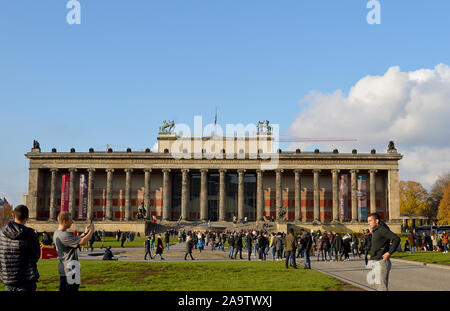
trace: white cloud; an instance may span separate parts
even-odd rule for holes
[[[349,137],[358,139],[358,142],[334,142],[320,143],[320,150],[330,150],[337,148],[343,152],[349,152],[355,148],[360,152],[369,152],[373,147],[379,152],[385,152],[389,141],[394,140],[397,150],[405,156],[400,162],[400,178],[420,181],[428,188],[441,173],[450,169],[450,66],[440,63],[433,69],[423,69],[403,73],[398,66],[389,68],[383,76],[364,76],[351,88],[347,96],[338,90],[331,94],[323,94],[319,92],[311,92],[301,102],[301,112],[290,127],[290,133],[299,137]],[[299,144],[291,144],[290,149],[299,146],[303,149],[311,145]]]
[[[158,152],[158,143],[156,142],[151,149],[152,152]]]

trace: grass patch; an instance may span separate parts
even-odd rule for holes
[[[119,262],[85,261],[80,261],[82,272],[82,282],[80,290],[85,291],[234,291],[312,291],[341,290],[345,284],[340,281],[329,276],[313,270],[304,270],[300,264],[298,269],[285,269],[284,262],[267,261],[263,262],[177,262]],[[57,270],[58,260],[39,260],[38,269],[41,276],[37,291],[57,291],[59,284],[59,276]]]
[[[449,253],[445,254],[441,252],[429,252],[422,251],[420,252],[411,253],[407,252],[395,252],[392,256],[392,258],[396,258],[401,259],[421,262],[430,263],[440,264],[445,265],[449,265],[450,267],[450,257]]]

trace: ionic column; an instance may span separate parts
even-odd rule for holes
[[[340,170],[336,169],[333,169],[332,172],[332,221],[337,222],[339,222],[339,193],[338,188],[339,190],[338,183],[338,174]]]
[[[244,176],[245,170],[243,169],[239,169],[238,172],[238,220],[240,220],[244,218]]]
[[[295,184],[295,220],[301,220],[301,174],[302,170],[300,169],[295,169],[294,172],[295,176],[294,180]]]
[[[71,214],[73,219],[75,219],[75,177],[77,169],[73,168],[72,168],[70,169],[69,170],[70,175],[69,188],[69,211]]]
[[[357,212],[357,195],[356,197],[357,184],[356,175],[358,171],[353,169],[354,170],[350,170],[351,174],[351,205],[352,217],[351,221],[353,222],[357,222],[358,221]]]
[[[257,215],[256,220],[259,221],[263,221],[264,219],[264,209],[263,188],[263,172],[261,169],[257,169],[259,170],[256,170],[257,174],[257,186],[256,197],[257,195],[256,202]]]
[[[53,168],[54,169],[50,169],[51,173],[50,193],[50,206],[49,219],[52,220],[56,220],[56,182],[58,170]]]
[[[151,175],[152,169],[144,169],[144,208],[146,212],[146,218],[149,219],[150,217],[150,191]]]
[[[226,197],[225,186],[226,182],[225,180],[226,170],[224,169],[220,169],[219,172],[219,221],[225,221],[225,203]]]
[[[184,220],[188,220],[188,210],[189,196],[188,187],[189,177],[188,172],[189,174],[189,169],[183,169],[181,170],[182,174],[182,183],[181,204],[181,218]]]
[[[314,198],[314,221],[320,222],[320,198],[319,179],[319,173],[322,171],[318,169],[315,169],[313,170],[314,190],[313,194]]]
[[[388,172],[388,186],[389,218],[385,217],[388,221],[399,220],[400,214],[400,210],[399,175],[399,169],[389,169]]]
[[[376,213],[376,175],[377,170],[369,170],[370,176],[370,213]]]
[[[200,169],[201,175],[201,179],[200,200],[200,220],[204,221],[208,220],[208,216],[207,195],[207,169]]]
[[[170,220],[171,217],[170,212],[170,204],[169,199],[170,201],[170,195],[169,190],[170,192],[169,185],[170,173],[170,169],[163,169],[163,219],[166,220]]]
[[[133,171],[133,169],[125,169],[126,176],[125,189],[125,212],[124,219],[127,220],[131,220],[131,174]]]
[[[94,183],[95,169],[94,169],[90,168],[92,169],[88,169],[88,197],[87,212],[87,216],[89,220],[93,215],[94,195]]]
[[[276,219],[279,220],[279,213],[282,207],[282,181],[281,181],[283,169],[277,169],[276,172]]]
[[[112,191],[113,175],[114,169],[106,169],[107,175],[106,195],[106,204],[105,219],[108,220],[112,220]]]

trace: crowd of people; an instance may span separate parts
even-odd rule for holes
[[[408,233],[407,239],[404,246],[404,251],[407,252],[413,253],[417,251],[432,251],[439,252],[448,253],[448,246],[449,234],[445,231],[439,233],[436,231],[428,232],[430,231],[425,231],[421,233],[411,229]]]
[[[318,261],[334,261],[338,262],[350,260],[350,256],[364,258],[366,265],[369,259],[379,261],[386,280],[380,287],[387,291],[387,280],[390,268],[389,258],[392,253],[401,249],[400,238],[396,235],[382,222],[377,214],[371,214],[368,218],[369,228],[356,233],[325,232],[301,229],[296,235],[291,227],[287,233],[253,229],[227,231],[223,232],[203,231],[170,230],[163,233],[152,232],[146,237],[144,259],[154,259],[158,254],[163,261],[163,251],[170,248],[170,240],[177,237],[179,243],[185,243],[185,259],[195,260],[193,250],[201,252],[208,248],[212,251],[228,252],[229,260],[267,260],[269,256],[274,261],[285,261],[285,268],[297,268],[296,260],[300,258],[304,260],[304,269],[311,269],[311,262],[316,257]],[[5,285],[7,290],[35,290],[39,275],[36,264],[40,256],[39,236],[35,230],[25,226],[28,219],[28,207],[19,204],[14,210],[14,219],[0,229],[0,279]],[[94,241],[105,241],[106,234],[104,230],[95,230],[93,223],[86,227],[83,233],[69,230],[73,222],[71,214],[65,211],[58,214],[58,228],[51,237],[47,232],[43,232],[42,245],[55,245],[59,260],[60,291],[78,291],[81,272],[77,252],[81,247],[89,245],[92,251]],[[409,232],[404,251],[435,251],[448,252],[448,232],[434,232],[429,233]],[[125,241],[133,241],[138,234],[118,230],[115,234],[116,241],[121,241],[122,248]],[[103,260],[117,260],[108,245],[103,256]],[[10,272],[21,270],[20,274]],[[24,241],[18,243],[12,241]]]

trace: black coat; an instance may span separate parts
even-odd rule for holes
[[[10,222],[3,226],[0,231],[0,280],[6,285],[18,286],[30,282],[35,282],[39,279],[39,275],[36,264],[40,257],[40,249],[38,237],[34,230],[23,225],[14,222]]]
[[[191,253],[193,248],[194,248],[194,244],[192,240],[190,240],[186,242],[186,251],[187,253]]]
[[[236,239],[235,237],[234,245],[235,249],[241,250],[243,246],[242,239],[242,238],[239,234]]]
[[[335,236],[334,243],[334,248],[336,252],[339,252],[343,251],[343,240],[341,236]]]
[[[161,238],[157,238],[156,253],[157,254],[162,254],[163,252],[163,243]]]

